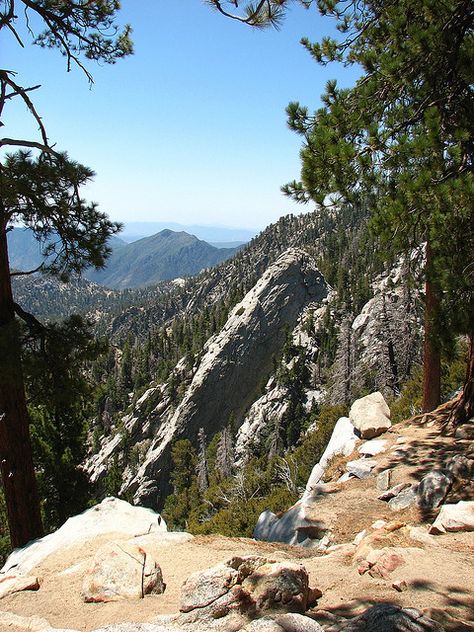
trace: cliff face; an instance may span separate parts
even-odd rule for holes
[[[272,358],[280,352],[285,339],[285,329],[294,327],[301,312],[310,303],[320,303],[327,295],[327,285],[310,258],[303,250],[291,249],[284,253],[264,274],[254,287],[234,309],[220,333],[207,342],[200,364],[184,397],[172,416],[167,415],[158,429],[144,462],[134,479],[127,485],[134,493],[134,501],[150,506],[161,506],[167,490],[170,443],[177,438],[189,438],[193,443],[201,426],[209,437],[226,427],[232,415],[237,420],[241,419],[245,411],[259,396],[263,378],[267,379],[272,367]]]
[[[136,472],[126,471],[122,492],[134,493],[134,502],[151,507],[161,507],[169,491],[170,451],[172,442],[178,439],[188,438],[194,443],[201,427],[209,438],[224,428],[232,418],[241,424],[246,412],[261,395],[261,389],[271,373],[273,358],[280,354],[288,330],[294,330],[300,316],[309,304],[318,305],[327,297],[328,288],[312,259],[301,249],[289,249],[272,264],[239,304],[234,308],[222,330],[206,343],[199,363],[189,376],[182,362],[176,368],[174,374],[179,381],[190,381],[183,398],[177,407],[173,406],[163,387],[151,388],[137,403],[134,410],[122,420],[130,443],[142,452],[141,465]],[[88,462],[87,469],[93,481],[104,475],[111,456],[121,449],[122,437],[120,432],[104,442],[101,451]]]

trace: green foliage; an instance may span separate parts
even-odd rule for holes
[[[173,492],[166,500],[163,512],[163,516],[168,524],[173,528],[183,530],[188,528],[188,523],[192,519],[193,513],[198,507],[200,503],[200,496],[197,481],[196,469],[197,463],[197,457],[196,452],[189,440],[177,440],[173,445],[172,450],[172,454],[173,470],[171,476],[171,483]]]
[[[45,526],[49,531],[57,528],[70,516],[86,508],[90,495],[89,483],[85,474],[79,467],[86,455],[86,440],[88,428],[88,419],[92,412],[90,401],[92,389],[86,377],[85,367],[102,352],[104,346],[93,338],[89,325],[77,317],[72,317],[61,324],[54,324],[42,330],[39,340],[27,338],[23,346],[23,363],[26,387],[30,402],[29,408],[34,459],[38,474],[38,481]]]
[[[31,229],[34,235],[43,245],[43,253],[47,259],[40,269],[67,279],[71,272],[80,272],[89,266],[102,267],[110,251],[106,243],[108,238],[120,229],[120,224],[110,221],[105,214],[98,211],[96,203],[87,204],[79,193],[79,188],[87,184],[94,174],[89,168],[70,160],[66,154],[55,154],[43,153],[34,159],[29,151],[20,151],[15,154],[6,156],[0,170],[0,186],[7,221],[23,224]]]
[[[330,82],[322,98],[324,106],[312,115],[297,103],[289,104],[289,126],[303,137],[301,182],[290,183],[283,190],[298,201],[328,204],[328,194],[359,209],[364,205],[371,209],[371,227],[383,246],[387,258],[398,252],[408,251],[428,240],[433,255],[427,273],[442,297],[442,309],[436,316],[437,335],[442,337],[447,331],[468,332],[472,327],[474,308],[473,278],[469,271],[473,264],[474,242],[473,220],[474,196],[473,163],[473,137],[474,103],[472,98],[473,36],[473,6],[464,0],[410,2],[406,0],[384,1],[376,4],[327,0],[317,3],[321,12],[336,18],[340,31],[347,34],[340,42],[328,39],[317,45],[304,40],[303,44],[318,63],[326,64],[336,60],[349,65],[358,63],[364,73],[352,89],[339,89],[335,82]],[[337,284],[342,290],[347,280],[341,277]]]
[[[306,483],[313,466],[319,459],[327,444],[337,419],[348,412],[344,406],[322,406],[318,414],[310,418],[316,422],[316,429],[305,436],[297,447],[291,446],[283,457],[266,453],[252,458],[229,476],[219,469],[218,449],[223,437],[218,432],[209,443],[206,453],[206,458],[209,475],[207,489],[201,494],[198,489],[196,473],[197,454],[188,439],[178,441],[173,445],[172,456],[174,468],[172,473],[173,493],[167,498],[163,514],[170,528],[185,529],[198,534],[219,533],[230,537],[238,536],[251,537],[260,513],[268,509],[276,513],[284,512],[298,499],[301,489]]]
[[[3,566],[4,562],[11,551],[11,546],[7,520],[7,514],[6,510],[4,493],[2,488],[0,488],[0,566]]]

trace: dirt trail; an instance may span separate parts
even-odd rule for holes
[[[310,574],[310,585],[318,587],[323,594],[312,614],[323,624],[335,616],[350,616],[375,603],[383,601],[425,610],[438,619],[450,617],[458,620],[445,622],[446,629],[452,631],[474,629],[474,625],[463,627],[459,620],[474,622],[474,533],[461,533],[438,536],[429,544],[412,540],[409,527],[402,527],[382,536],[375,548],[388,546],[403,556],[405,563],[392,572],[388,580],[359,574],[352,557],[356,546],[349,544],[362,529],[370,531],[372,523],[379,518],[418,526],[433,518],[414,510],[393,513],[385,502],[377,500],[376,476],[363,480],[354,479],[345,484],[342,491],[324,496],[318,503],[321,513],[331,524],[334,543],[347,544],[325,555],[306,549],[242,538],[228,538],[220,536],[200,536],[191,541],[176,545],[160,545],[158,533],[152,551],[161,565],[167,588],[163,595],[113,603],[85,604],[80,596],[83,575],[97,549],[106,541],[124,537],[111,534],[49,556],[32,572],[44,578],[40,591],[17,593],[0,600],[0,611],[13,613],[24,618],[10,623],[0,614],[0,632],[25,632],[30,622],[26,618],[34,616],[46,619],[52,626],[89,632],[102,625],[119,622],[147,622],[157,615],[175,612],[179,609],[180,587],[189,574],[226,560],[235,555],[256,554],[279,560],[284,559],[303,563]],[[450,437],[442,437],[436,427],[400,424],[383,436],[389,443],[387,451],[375,457],[378,471],[389,467],[394,468],[393,483],[418,481],[428,471],[443,464],[453,454],[465,454],[474,458],[472,445],[467,441],[455,441]],[[471,483],[451,492],[448,502],[474,497]],[[408,589],[399,593],[391,586],[395,580],[406,580]],[[338,475],[339,461],[330,466],[335,479]]]

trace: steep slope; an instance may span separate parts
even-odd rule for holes
[[[152,388],[137,403],[137,408],[124,420],[125,432],[133,444],[146,438],[152,440],[142,465],[136,474],[125,483],[124,491],[134,492],[136,502],[150,506],[161,506],[169,490],[169,451],[172,442],[179,438],[188,438],[195,441],[200,427],[210,436],[224,429],[232,416],[240,423],[245,410],[259,397],[261,386],[271,372],[273,358],[280,354],[286,335],[286,328],[293,329],[306,306],[313,303],[318,305],[327,297],[327,285],[312,260],[303,250],[289,249],[270,267],[245,297],[232,311],[225,325],[220,332],[206,343],[200,362],[192,371],[192,379],[181,402],[175,410],[166,388]],[[103,475],[111,454],[122,446],[120,432],[103,446],[101,453],[89,461],[88,470],[94,481]],[[147,420],[142,417],[142,409],[152,409]],[[184,363],[176,369],[186,375]]]
[[[213,266],[235,254],[235,249],[227,249],[217,248],[184,232],[177,233],[167,229],[155,235],[141,239],[113,252],[104,269],[87,271],[86,275],[89,279],[106,286],[117,289],[142,287],[164,280],[193,275],[205,268]]]

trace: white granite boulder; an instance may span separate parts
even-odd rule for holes
[[[127,542],[110,542],[101,547],[96,553],[91,567],[86,574],[83,582],[82,595],[85,602],[107,602],[127,599],[142,598],[148,594],[160,594],[164,592],[165,586],[160,566],[151,555],[138,545]]]
[[[390,415],[390,410],[383,396],[380,392],[375,392],[357,400],[353,403],[349,413],[349,418],[353,425],[359,432],[362,438],[369,439],[380,435],[387,431],[391,426]]]
[[[16,573],[26,574],[49,555],[64,548],[87,541],[104,534],[125,534],[131,537],[152,532],[167,532],[166,524],[160,515],[149,509],[141,507],[135,507],[124,501],[109,496],[100,503],[80,514],[70,518],[56,531],[44,537],[33,541],[21,549],[14,550],[7,560],[0,572],[5,573],[14,568]]]
[[[455,504],[446,504],[442,506],[441,510],[436,519],[429,529],[429,534],[440,534],[449,531],[474,531],[474,501],[460,501]]]

